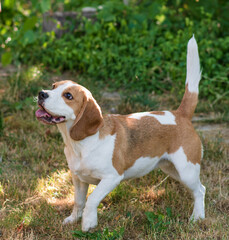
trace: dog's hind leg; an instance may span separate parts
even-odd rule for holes
[[[174,179],[178,181],[180,181],[180,178],[178,173],[174,165],[169,160],[163,159],[158,163],[158,166],[163,172],[167,174]]]
[[[168,174],[173,178],[179,181],[185,185],[191,192],[193,196],[194,200],[194,209],[190,219],[191,220],[195,221],[201,218],[205,218],[205,206],[204,202],[205,196],[205,187],[201,184],[199,176],[200,176],[200,166],[198,163],[194,164],[192,162],[188,161],[187,162],[187,157],[182,147],[180,147],[177,151],[171,154],[169,154],[169,160],[167,161],[163,160],[161,161],[163,162],[159,163],[159,166],[164,172]]]

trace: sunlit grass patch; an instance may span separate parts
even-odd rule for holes
[[[62,170],[60,171],[55,172],[51,175],[44,179],[44,178],[39,179],[38,182],[36,190],[38,194],[39,195],[46,199],[49,203],[54,203],[59,199],[64,198],[73,199],[73,195],[74,193],[72,184],[70,171]]]
[[[96,185],[90,184],[88,190],[88,194],[86,195],[89,195],[93,192],[96,187]]]

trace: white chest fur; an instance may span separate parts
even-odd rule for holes
[[[80,141],[73,141],[69,135],[68,126],[65,124],[59,124],[58,127],[63,137],[65,143],[65,147],[64,151],[67,159],[68,165],[72,173],[78,176],[81,181],[93,184],[97,184],[102,179],[111,175],[118,174],[112,164],[112,158],[114,147],[116,135],[108,135],[103,139],[99,139],[99,132]]]

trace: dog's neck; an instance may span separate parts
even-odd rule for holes
[[[71,147],[77,156],[82,157],[86,154],[84,153],[89,151],[87,150],[92,150],[96,148],[98,143],[99,135],[99,131],[95,134],[91,136],[85,138],[85,139],[78,141],[73,140],[70,135],[70,130],[74,122],[75,121],[70,120],[69,121],[59,124],[57,124],[57,126],[63,138],[66,147],[72,146]]]
[[[71,139],[69,133],[69,131],[72,126],[74,121],[72,120],[68,120],[68,121],[63,123],[57,124],[58,129],[60,132],[63,138],[65,145],[67,145]]]

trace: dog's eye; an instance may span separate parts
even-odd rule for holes
[[[73,98],[72,94],[68,92],[66,93],[64,93],[64,97],[68,99],[68,100],[72,100]]]
[[[55,84],[52,84],[52,89],[55,89]]]

